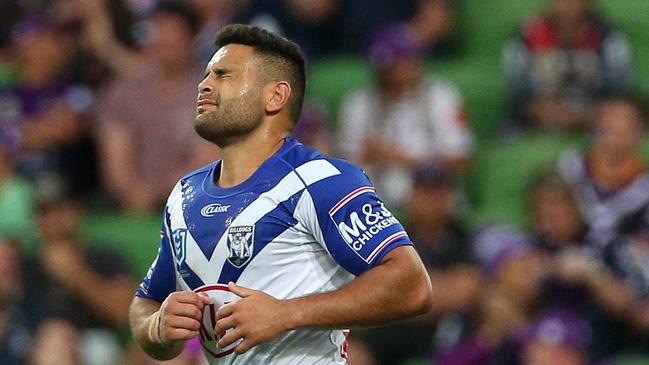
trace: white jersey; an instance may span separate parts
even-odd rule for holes
[[[233,281],[240,285],[265,292],[279,299],[287,299],[338,289],[363,272],[378,264],[386,253],[399,246],[411,244],[402,226],[377,197],[368,179],[360,169],[345,161],[333,159],[288,138],[282,148],[264,163],[248,180],[233,188],[221,188],[215,185],[220,166],[218,161],[185,176],[178,182],[170,195],[164,212],[159,253],[135,295],[161,302],[172,292],[182,290],[208,293],[212,303],[205,307],[200,337],[204,352],[211,364],[346,364],[347,330],[298,329],[284,334],[274,341],[256,346],[241,356],[233,353],[234,345],[220,349],[215,345],[222,334],[214,333],[216,310],[226,302],[238,300],[237,296],[228,291],[227,282]]]

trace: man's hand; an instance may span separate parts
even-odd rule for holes
[[[210,300],[206,295],[192,292],[174,292],[168,296],[162,304],[159,311],[159,321],[154,321],[151,325],[157,327],[152,329],[159,337],[159,341],[164,344],[171,344],[191,339],[197,336],[203,316],[203,309],[206,304],[209,304]]]
[[[226,333],[218,342],[218,346],[223,348],[241,339],[242,340],[233,351],[237,354],[242,354],[260,343],[271,341],[290,329],[287,325],[286,316],[281,313],[285,309],[281,301],[263,292],[239,286],[230,281],[228,285],[231,292],[241,297],[240,300],[223,305],[217,312],[216,333]]]
[[[566,249],[556,259],[555,268],[555,272],[558,277],[570,283],[576,284],[580,283],[586,285],[593,284],[593,279],[597,280],[606,269],[595,257],[582,251],[575,249]]]

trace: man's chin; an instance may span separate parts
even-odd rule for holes
[[[210,126],[211,121],[206,118],[200,118],[200,116],[197,116],[194,122],[194,129],[199,136],[207,141],[212,143],[222,148],[230,144],[233,138],[222,131],[216,131],[212,128]]]
[[[200,110],[196,112],[195,119],[195,124],[199,123],[206,122],[210,119],[214,119],[209,116],[213,115],[214,111],[202,110]]]
[[[213,123],[213,118],[211,118],[210,113],[204,113],[200,114],[197,114],[194,120],[194,129],[202,138],[204,134],[210,134],[212,128],[210,128],[210,124]]]

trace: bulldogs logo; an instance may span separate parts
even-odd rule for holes
[[[235,267],[240,268],[244,265],[251,259],[254,247],[254,226],[233,226],[228,229],[227,243],[229,254],[227,260]]]

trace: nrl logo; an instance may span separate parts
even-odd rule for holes
[[[175,229],[172,233],[173,247],[177,265],[180,267],[184,261],[186,256],[186,247],[187,229],[185,228]]]
[[[254,226],[233,226],[228,229],[227,244],[229,254],[227,260],[235,267],[239,268],[246,264],[251,259],[254,246]]]

